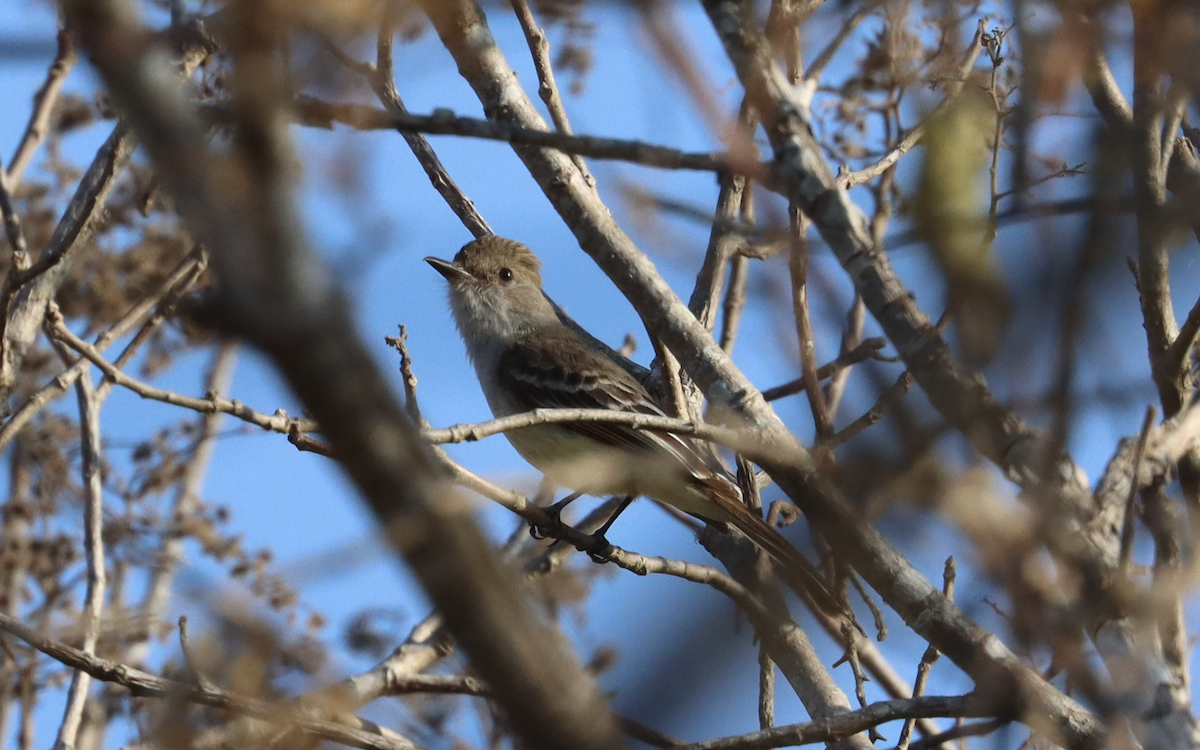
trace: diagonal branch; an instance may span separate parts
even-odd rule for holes
[[[359,727],[346,726],[340,723],[316,718],[277,705],[235,695],[210,685],[200,686],[157,676],[124,664],[116,663],[58,641],[23,625],[18,619],[0,613],[0,630],[18,638],[55,660],[100,681],[116,683],[125,687],[135,696],[185,700],[198,704],[212,706],[256,717],[282,727],[298,729],[306,734],[366,750],[421,750],[414,743],[389,731],[385,737],[373,722],[361,721]]]
[[[491,228],[472,202],[452,178],[426,138],[415,132],[402,132],[403,137],[429,178],[433,186],[468,230],[476,237],[492,234]],[[377,59],[373,70],[368,71],[368,79],[377,96],[391,114],[400,116],[407,115],[407,109],[396,86],[392,53],[395,33],[393,16],[399,6],[393,2],[387,6],[377,41]]]
[[[66,4],[67,17],[112,96],[135,129],[188,228],[209,250],[221,289],[209,312],[213,320],[262,349],[273,361],[321,429],[397,551],[405,557],[479,674],[494,687],[515,735],[530,747],[574,746],[587,750],[621,747],[622,738],[597,687],[568,651],[560,633],[549,629],[519,596],[514,580],[497,561],[461,499],[455,497],[428,444],[419,437],[357,333],[346,302],[304,236],[289,172],[292,159],[282,96],[290,88],[279,59],[280,30],[267,9],[255,4],[231,5],[233,134],[227,157],[216,158],[194,105],[176,88],[155,73],[162,61],[145,44],[146,33],[130,0],[72,0]]]
[[[1072,743],[1094,747],[1103,741],[1104,729],[1086,710],[1045,682],[994,637],[965,614],[907,562],[877,531],[865,525],[837,491],[817,475],[810,456],[731,361],[614,221],[610,213],[563,154],[552,150],[521,146],[514,149],[580,243],[637,310],[650,331],[666,342],[715,407],[753,428],[764,442],[778,451],[771,460],[757,461],[820,528],[835,547],[909,624],[978,681],[994,687],[996,695],[1030,702]],[[477,6],[464,0],[427,0],[423,7],[489,116],[521,127],[545,130],[545,126],[498,49]],[[883,277],[870,263],[869,247],[857,221],[841,227],[855,232],[844,241],[836,237],[838,247],[848,249],[847,241],[863,239],[856,257],[848,259],[856,277],[863,274],[878,284],[867,290],[874,301],[885,291],[898,312],[900,353],[905,357],[926,351],[924,337],[933,333],[934,356],[950,356],[944,345],[927,324],[915,330],[906,316],[913,308],[893,273]],[[791,148],[784,152],[782,176],[818,191],[827,199],[814,206],[808,195],[802,204],[818,225],[834,220],[844,208],[830,181],[804,180],[793,159],[810,168],[818,155]],[[1002,421],[1010,416],[971,375],[958,365],[945,397],[955,409],[984,401],[986,414]],[[732,20],[722,11],[716,26],[735,45],[744,44],[753,32],[742,28],[735,7]],[[1030,440],[1028,428],[1021,423],[1000,425],[1005,450]],[[778,133],[780,118],[772,100],[764,102],[769,108],[768,133]],[[988,453],[1001,458],[1005,451],[997,444]],[[793,126],[804,127],[792,107]],[[762,88],[746,87],[757,95]]]
[[[971,696],[923,696],[914,698],[892,700],[872,704],[864,708],[804,723],[781,726],[750,733],[682,746],[679,750],[766,750],[788,746],[835,742],[887,722],[905,718],[970,717],[989,715],[978,711],[978,701],[973,701]]]
[[[133,139],[125,125],[119,123],[99,151],[81,181],[72,200],[46,246],[40,253],[38,264],[45,264],[46,270],[22,287],[14,271],[8,274],[0,291],[0,415],[9,416],[8,403],[26,354],[35,339],[43,321],[46,304],[54,297],[76,255],[80,252],[95,229],[117,178],[133,154]]]
[[[511,0],[511,4],[528,43],[539,81],[538,94],[546,106],[557,131],[569,135],[573,133],[555,78],[551,62],[549,43],[544,32],[538,25],[527,0]],[[576,154],[572,160],[586,180],[594,182],[581,156]]]
[[[207,266],[207,259],[202,252],[194,251],[173,270],[159,289],[145,297],[112,326],[97,337],[94,347],[98,353],[140,324],[144,332],[164,316],[159,304],[167,306],[184,291]],[[81,357],[22,404],[0,429],[0,451],[10,443],[41,409],[63,394],[88,366],[88,360]],[[119,369],[138,349],[144,337],[139,333],[125,348],[114,364]],[[99,384],[98,393],[102,396],[108,390],[109,380]]]
[[[50,132],[51,117],[67,76],[77,61],[74,36],[64,28],[58,31],[56,54],[47,72],[45,80],[34,96],[32,111],[24,132],[14,152],[13,157],[3,178],[12,189],[18,185],[38,148]]]

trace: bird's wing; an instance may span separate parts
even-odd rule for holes
[[[656,404],[644,387],[618,364],[588,345],[572,331],[562,328],[531,336],[509,348],[499,360],[497,378],[506,392],[520,400],[527,410],[539,408],[567,408],[600,409],[663,417],[667,416]],[[559,425],[607,445],[650,454],[659,453],[671,454],[693,474],[702,475],[713,471],[696,446],[687,437],[636,429],[622,424],[580,421]]]
[[[501,356],[497,377],[505,391],[519,400],[527,411],[539,408],[572,408],[603,409],[666,417],[643,386],[619,365],[578,337],[573,331],[565,328],[526,338]],[[559,425],[607,445],[648,454],[671,455],[713,501],[713,512],[704,514],[709,520],[733,524],[776,561],[782,579],[814,608],[855,622],[845,604],[829,588],[818,568],[787,542],[781,534],[743,505],[736,485],[723,469],[711,465],[698,445],[685,436],[635,429],[621,424],[583,421]]]

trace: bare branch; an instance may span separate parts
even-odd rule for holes
[[[861,22],[875,11],[876,7],[874,3],[867,2],[857,6],[853,14],[841,24],[833,39],[821,50],[807,67],[802,84],[802,89],[810,100],[825,69],[836,53],[850,36]]]
[[[207,264],[207,259],[201,252],[193,252],[178,265],[156,291],[147,296],[107,330],[97,337],[94,347],[98,352],[106,348],[145,320],[163,300],[183,292]],[[72,365],[37,392],[12,415],[0,429],[0,450],[4,449],[41,409],[65,392],[89,365],[88,360],[80,356]],[[141,338],[136,336],[117,359],[118,367],[136,352]],[[107,391],[107,380],[98,387],[98,396],[102,397]]]
[[[390,731],[386,737],[379,734],[380,728],[372,722],[360,721],[356,728],[331,721],[314,718],[279,705],[241,697],[211,686],[201,687],[157,676],[129,666],[107,660],[57,641],[27,627],[8,615],[0,613],[0,630],[18,638],[50,657],[99,681],[116,683],[128,689],[133,696],[182,700],[241,713],[287,728],[294,728],[312,736],[367,750],[421,750],[414,743]]]
[[[448,110],[437,110],[431,115],[389,112],[362,105],[329,103],[302,95],[294,102],[294,111],[300,124],[329,129],[337,122],[363,131],[385,130],[471,137],[510,143],[515,145],[553,148],[566,154],[579,155],[604,160],[618,160],[650,167],[714,172],[730,171],[762,180],[770,178],[766,166],[757,163],[735,162],[721,153],[690,153],[639,141],[560,133],[513,125],[509,123],[459,116]]]
[[[569,135],[573,133],[556,83],[550,58],[550,48],[544,32],[537,24],[527,0],[511,0],[511,4],[526,38],[539,80],[538,94],[546,106],[557,131]],[[590,174],[581,156],[576,153],[573,160],[586,181],[594,184],[595,180]]]
[[[83,527],[87,580],[81,627],[83,636],[81,653],[89,656],[95,653],[100,633],[107,581],[103,535],[104,521],[101,434],[99,422],[100,407],[90,375],[86,373],[75,382],[80,417],[82,480],[85,495]],[[61,749],[74,748],[89,691],[91,676],[86,670],[77,667],[72,677],[63,718],[54,747]]]
[[[863,333],[866,311],[860,295],[856,295],[846,316],[846,321],[843,328],[839,356],[835,362],[840,362],[844,357],[848,357],[868,343],[863,341]],[[835,417],[840,408],[849,378],[851,369],[855,363],[851,363],[833,373],[830,381],[824,388],[830,414]]]
[[[975,713],[980,709],[970,696],[952,697],[939,697],[923,696],[875,703],[863,708],[801,724],[785,725],[762,731],[683,746],[688,750],[758,750],[808,744],[835,742],[887,722],[905,718],[957,717],[988,715]]]
[[[929,675],[940,654],[935,647],[929,646],[924,653],[919,663],[916,677],[913,688],[913,698],[923,695]],[[943,593],[949,598],[953,598],[954,589],[957,572],[954,557],[948,557],[944,566],[943,581]],[[907,750],[915,723],[915,717],[906,717],[897,745],[897,750]]]
[[[919,143],[924,134],[924,122],[913,128],[895,147],[875,163],[856,171],[836,177],[838,186],[847,189],[863,184],[881,175],[896,164],[903,156]],[[983,48],[985,21],[981,19],[978,23],[976,31],[960,69],[960,80],[948,86],[946,99],[925,118],[928,121],[946,108],[961,88]]]
[[[793,206],[789,210],[789,220],[792,243],[789,258],[789,268],[791,285],[792,309],[800,355],[802,386],[806,394],[815,427],[815,442],[822,445],[833,436],[834,428],[817,372],[814,336],[809,308],[808,270],[810,249],[805,236],[806,220],[797,207]]]
[[[1121,536],[1120,557],[1120,565],[1127,571],[1131,560],[1136,520],[1136,509],[1135,502],[1139,488],[1136,482],[1131,482],[1129,495],[1126,502],[1124,523]],[[1157,416],[1157,409],[1150,405],[1146,410],[1141,431],[1139,432],[1133,466],[1133,476],[1138,476],[1145,453],[1147,442]]]
[[[492,230],[475,206],[449,174],[426,139],[418,133],[401,131],[402,135],[433,185],[459,219],[475,237],[491,234]],[[392,53],[394,38],[394,14],[399,6],[391,2],[385,9],[385,18],[380,29],[377,45],[377,58],[374,69],[367,71],[367,76],[378,98],[392,114],[402,116],[408,113],[396,86]]]
[[[879,422],[887,411],[891,407],[905,394],[915,381],[910,372],[904,371],[892,386],[883,392],[871,409],[853,421],[830,439],[830,449],[834,449],[844,444],[855,437],[869,427]]]
[[[19,286],[17,276],[10,272],[0,293],[0,415],[7,416],[9,411],[8,402],[26,353],[41,326],[46,304],[54,297],[70,264],[95,228],[95,222],[103,210],[116,179],[132,155],[133,141],[126,127],[119,123],[99,151],[80,183],[73,199],[35,265],[45,264],[46,270],[23,287]]]
[[[30,264],[28,247],[21,224],[20,218],[13,205],[10,185],[8,180],[4,178],[3,168],[0,164],[0,212],[3,218],[6,237],[12,252],[12,263],[10,267],[9,275],[13,276],[26,270]],[[7,285],[13,283],[6,280]]]
[[[317,424],[312,419],[298,419],[290,417],[280,409],[274,415],[267,415],[250,408],[238,401],[222,398],[211,392],[204,398],[189,397],[149,385],[128,375],[105,359],[95,347],[76,336],[66,325],[61,315],[55,310],[46,316],[54,336],[94,364],[114,383],[130,390],[142,397],[185,408],[204,414],[226,413],[267,430],[287,434],[294,429],[303,432],[317,432]]]
[[[404,387],[405,403],[404,403],[407,414],[414,424],[425,426],[426,424],[421,414],[416,395],[417,379],[413,372],[412,365],[412,360],[407,348],[407,328],[400,323],[398,337],[385,337],[385,343],[395,348],[400,356],[400,371]]]
[[[232,52],[236,61],[231,85],[235,126],[231,154],[235,159],[213,160],[195,106],[153,72],[158,68],[153,51],[138,43],[145,33],[128,0],[73,1],[66,4],[67,15],[104,82],[140,136],[150,159],[161,167],[159,174],[184,221],[210,251],[222,285],[212,315],[267,352],[317,422],[397,551],[404,555],[480,675],[494,686],[516,736],[531,746],[567,745],[596,750],[621,746],[622,738],[596,686],[567,651],[560,636],[532,614],[461,503],[454,500],[428,446],[419,438],[357,334],[346,304],[302,234],[289,173],[291,158],[282,109],[282,92],[289,90],[278,62],[276,30],[258,6],[236,5]]]
[[[32,112],[22,137],[18,144],[3,180],[11,189],[20,184],[24,173],[38,148],[50,132],[50,121],[63,84],[77,60],[73,35],[65,29],[59,29],[57,37],[57,50],[43,83],[34,96]]]
[[[752,192],[753,188],[744,177],[728,173],[720,173],[719,178],[721,186],[704,261],[699,271],[689,304],[689,308],[699,321],[710,331],[714,329],[718,301],[721,297],[725,281],[726,266],[734,256],[741,240],[739,219],[743,222],[747,219],[746,213],[753,214],[753,204],[747,194]],[[757,114],[743,101],[738,120],[738,126],[743,129],[746,140],[752,147],[754,141],[749,136],[757,125]]]

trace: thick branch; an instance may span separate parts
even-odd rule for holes
[[[994,689],[998,699],[1011,699],[1018,694],[1032,701],[1073,744],[1097,746],[1103,740],[1103,729],[1085,710],[1040,679],[994,637],[954,606],[873,529],[860,524],[858,516],[835,490],[816,476],[810,457],[780,421],[750,382],[742,375],[624,233],[569,160],[559,152],[522,146],[515,149],[584,249],[632,303],[649,329],[670,347],[713,405],[753,428],[777,453],[760,463],[821,528],[835,549],[855,566],[907,623],[980,682]],[[428,0],[424,6],[439,34],[490,117],[534,129],[546,128],[504,59],[475,4],[453,0]],[[959,365],[944,397],[958,411],[983,401],[988,415],[1008,416]],[[922,337],[932,332],[927,324],[915,330],[903,316],[898,331],[902,357],[927,354]],[[907,295],[893,275],[873,277],[881,283],[862,295],[878,301],[882,292],[905,313],[911,310]],[[1005,448],[1028,437],[1024,424],[1006,425],[1001,434],[1012,435]],[[825,206],[804,201],[815,221],[829,219]],[[731,25],[724,17],[717,25],[720,32],[740,33],[736,15]],[[857,272],[868,262],[861,253],[851,263]],[[950,356],[935,333],[935,354]],[[997,445],[989,455],[1004,454]],[[829,183],[818,186],[826,195]]]
[[[67,15],[111,94],[138,133],[181,217],[210,251],[221,294],[210,311],[215,320],[254,343],[270,356],[323,432],[397,551],[404,555],[481,677],[494,686],[516,736],[531,747],[568,746],[597,750],[622,746],[621,736],[596,687],[569,654],[559,634],[545,627],[519,596],[512,577],[494,559],[487,542],[470,518],[468,506],[449,491],[449,484],[357,334],[345,302],[303,236],[289,172],[292,161],[280,97],[289,87],[278,64],[278,28],[260,5],[233,5],[233,136],[228,158],[217,159],[207,146],[205,129],[192,103],[154,73],[162,63],[149,48],[133,5],[126,0],[67,2]]]
[[[38,264],[45,262],[46,270],[22,288],[10,273],[0,295],[0,362],[0,416],[9,416],[8,403],[26,354],[37,335],[43,320],[46,304],[54,298],[72,262],[94,230],[116,180],[133,153],[133,139],[124,124],[118,124],[99,151],[81,181],[72,200],[39,258]]]

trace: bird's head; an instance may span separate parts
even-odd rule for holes
[[[450,262],[434,257],[425,257],[426,261],[449,282],[449,298],[456,322],[464,338],[496,336],[506,339],[556,320],[555,310],[541,290],[540,261],[527,246],[515,241],[490,235],[467,243]]]

